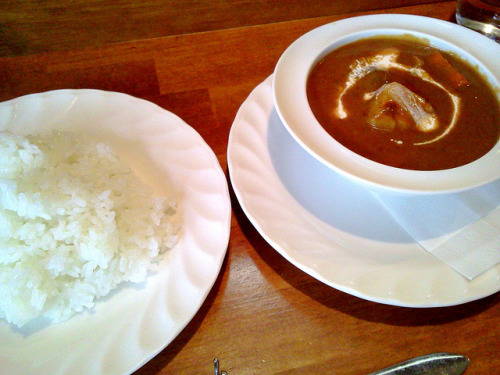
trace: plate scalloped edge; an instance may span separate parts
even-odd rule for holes
[[[375,302],[406,307],[436,307],[457,305],[488,296],[500,290],[500,265],[470,282],[439,261],[412,241],[402,240],[398,243],[390,243],[380,239],[373,241],[335,227],[317,217],[294,197],[279,171],[270,149],[284,146],[283,153],[289,152],[283,160],[301,161],[302,156],[297,154],[306,154],[287,132],[275,112],[272,97],[272,76],[255,88],[239,109],[230,132],[228,148],[228,167],[235,194],[249,220],[272,247],[295,266],[322,282],[341,291]],[[335,175],[335,171],[327,170],[317,161],[304,163],[326,176],[345,190],[355,190],[368,204],[374,198],[355,184]],[[271,130],[280,134],[272,136]],[[273,140],[280,144],[272,145]]]
[[[178,213],[182,227],[178,244],[166,253],[157,270],[143,284],[122,286],[98,303],[92,311],[81,313],[64,323],[35,325],[22,329],[15,329],[5,322],[0,322],[0,367],[12,374],[42,373],[103,374],[117,374],[130,373],[143,365],[167,346],[188,324],[200,308],[218,277],[228,246],[231,221],[231,205],[226,177],[214,153],[198,133],[177,116],[150,102],[126,94],[97,90],[57,90],[21,97],[0,104],[0,130],[14,129],[25,134],[38,130],[47,131],[52,129],[72,131],[107,141],[125,158],[142,178],[159,192],[176,194],[179,199]]]

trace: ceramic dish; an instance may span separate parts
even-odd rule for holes
[[[188,323],[199,309],[216,280],[226,252],[229,237],[231,209],[226,179],[215,155],[199,134],[175,115],[149,102],[118,93],[90,90],[61,90],[26,96],[0,104],[0,129],[29,134],[53,129],[84,133],[113,145],[144,180],[160,192],[170,192],[177,195],[179,203],[178,210],[182,227],[178,244],[166,254],[157,271],[149,276],[143,284],[125,284],[98,302],[92,311],[79,314],[59,325],[38,319],[19,329],[0,320],[0,367],[5,374],[123,374],[130,373],[145,363],[171,342]]]
[[[315,118],[308,104],[306,92],[306,82],[310,71],[317,61],[334,49],[356,40],[378,35],[389,35],[393,36],[411,34],[437,48],[460,56],[478,68],[489,81],[500,97],[500,50],[495,42],[475,32],[452,23],[426,17],[407,15],[374,15],[346,19],[322,26],[307,33],[290,45],[278,62],[274,73],[273,96],[277,111],[284,125],[300,145],[312,155],[329,167],[373,189],[409,193],[433,193],[454,192],[478,186],[500,178],[500,142],[482,158],[461,167],[437,171],[415,171],[396,168],[377,163],[355,154],[328,135]]]
[[[374,193],[322,164],[305,151],[286,131],[273,106],[271,77],[255,89],[241,107],[231,129],[228,148],[228,163],[231,180],[236,196],[248,218],[270,245],[295,266],[324,283],[342,291],[372,301],[393,305],[413,307],[434,307],[460,304],[490,295],[500,290],[500,264],[494,267],[471,282],[419,246],[401,227],[384,208]]]

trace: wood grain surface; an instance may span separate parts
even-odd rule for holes
[[[437,2],[439,0],[351,0],[347,1],[317,0],[312,1],[302,0],[147,0],[140,1],[124,0],[119,1],[99,0],[68,0],[64,1],[52,0],[1,0],[0,5],[0,56],[18,55],[86,47],[92,47],[119,42],[232,28],[364,11],[399,7],[410,5]]]
[[[170,1],[116,2],[100,0],[88,1],[19,1],[0,2],[0,101],[26,94],[62,88],[92,88],[124,92],[154,102],[178,115],[199,132],[216,154],[223,169],[227,172],[226,156],[228,135],[237,110],[253,88],[271,74],[280,55],[293,40],[313,28],[342,18],[375,13],[403,13],[423,15],[453,21],[455,2],[358,0],[338,1]],[[498,294],[460,306],[428,309],[403,308],[373,303],[330,288],[294,267],[273,249],[258,233],[243,213],[235,196],[231,193],[233,212],[230,241],[226,258],[216,283],[196,316],[171,344],[137,371],[136,375],[171,374],[213,374],[213,357],[219,357],[222,369],[233,375],[258,374],[321,374],[352,375],[365,374],[414,356],[443,351],[467,355],[472,359],[467,374],[500,374],[499,328],[500,307]]]

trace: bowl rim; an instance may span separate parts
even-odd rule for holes
[[[311,155],[332,169],[375,190],[420,194],[450,193],[466,190],[500,179],[500,141],[484,156],[468,164],[455,168],[442,170],[422,171],[403,169],[380,164],[359,155],[348,149],[326,133],[313,114],[307,101],[306,88],[307,78],[311,69],[319,59],[335,48],[359,39],[377,35],[399,35],[410,34],[426,41],[432,46],[457,54],[476,65],[487,78],[500,99],[500,65],[494,63],[500,60],[500,48],[495,42],[476,32],[450,22],[423,16],[399,14],[380,14],[348,18],[323,25],[308,32],[297,39],[288,47],[277,62],[273,76],[273,99],[277,113],[285,127],[295,140]]]

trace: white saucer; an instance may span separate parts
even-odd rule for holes
[[[253,91],[241,107],[233,123],[228,143],[228,166],[235,193],[246,215],[259,232],[278,252],[295,266],[331,287],[368,300],[393,305],[413,307],[432,307],[456,305],[488,296],[500,290],[500,264],[470,282],[419,246],[394,220],[370,191],[333,171],[315,159],[300,147],[281,124],[273,105],[271,76]]]

